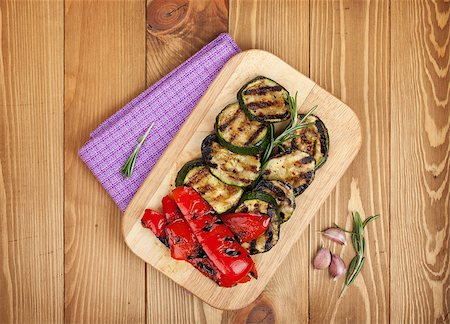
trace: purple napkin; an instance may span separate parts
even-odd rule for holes
[[[79,154],[81,158],[88,166],[121,210],[124,211],[135,194],[171,140],[223,66],[231,57],[241,51],[228,34],[223,33],[163,78],[147,89],[116,113],[105,121],[95,130],[91,134],[91,139],[80,149]],[[123,165],[132,152],[137,143],[137,139],[143,135],[152,122],[156,122],[140,150],[132,177],[124,179],[120,171]]]

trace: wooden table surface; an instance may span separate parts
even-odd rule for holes
[[[158,323],[247,323],[404,322],[417,323],[450,322],[450,113],[449,108],[450,86],[450,5],[448,1],[433,1],[217,0],[98,0],[0,0],[0,7],[0,299],[0,322],[37,323],[53,322]],[[205,304],[133,255],[123,242],[120,227],[121,213],[76,153],[98,124],[222,32],[227,30],[242,49],[259,48],[276,54],[353,108],[361,120],[363,131],[363,144],[359,155],[257,301],[240,311],[219,311]],[[349,210],[358,210],[365,216],[381,212],[382,218],[369,225],[367,232],[367,260],[362,273],[342,298],[338,299],[343,280],[332,282],[326,271],[314,271],[309,263],[320,243],[319,231],[335,223],[350,226]],[[348,263],[354,253],[351,247],[333,247]]]

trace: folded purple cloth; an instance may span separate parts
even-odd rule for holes
[[[80,156],[123,212],[171,140],[223,66],[231,57],[241,51],[228,34],[223,33],[178,67],[139,95],[124,107],[104,122],[95,130],[91,134],[91,138],[79,151]],[[124,179],[120,171],[123,165],[132,152],[137,143],[137,139],[144,134],[146,130],[153,121],[155,123],[147,139],[140,149],[132,177]]]

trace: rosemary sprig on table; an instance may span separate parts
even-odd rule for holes
[[[350,263],[347,273],[345,281],[344,286],[339,296],[341,296],[345,289],[353,283],[355,279],[361,271],[365,261],[364,255],[365,247],[365,240],[363,234],[364,229],[368,223],[376,219],[381,216],[378,214],[373,216],[367,217],[363,222],[360,216],[359,212],[352,212],[353,226],[353,231],[348,231],[342,228],[335,224],[334,225],[338,228],[346,232],[351,234],[352,242],[353,246],[355,250],[356,254]]]
[[[294,97],[288,95],[287,99],[290,110],[290,115],[291,115],[289,123],[285,130],[281,134],[274,138],[273,129],[273,125],[270,133],[271,136],[269,145],[266,148],[263,154],[261,161],[261,165],[265,166],[265,164],[269,159],[275,147],[280,147],[278,148],[283,149],[282,144],[287,141],[299,136],[295,131],[314,125],[314,123],[305,123],[305,121],[312,113],[317,107],[317,105],[312,108],[298,121],[298,120],[297,92]]]
[[[124,178],[131,177],[135,166],[137,157],[140,149],[142,145],[146,139],[155,123],[153,121],[151,124],[144,134],[140,137],[139,137],[137,141],[138,143],[134,149],[132,153],[126,161],[121,170],[122,175],[123,173]]]

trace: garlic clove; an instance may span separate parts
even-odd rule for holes
[[[333,278],[335,280],[340,277],[344,275],[347,271],[347,269],[344,261],[338,255],[332,254],[331,257],[331,262],[329,268],[329,272],[330,274]]]
[[[325,248],[320,248],[317,252],[314,258],[313,263],[313,268],[321,270],[321,269],[325,269],[330,266],[331,260],[331,253],[329,249]]]
[[[333,228],[329,228],[322,232],[322,235],[334,242],[335,242],[341,245],[346,245],[346,239],[344,231],[338,228],[332,227]]]

